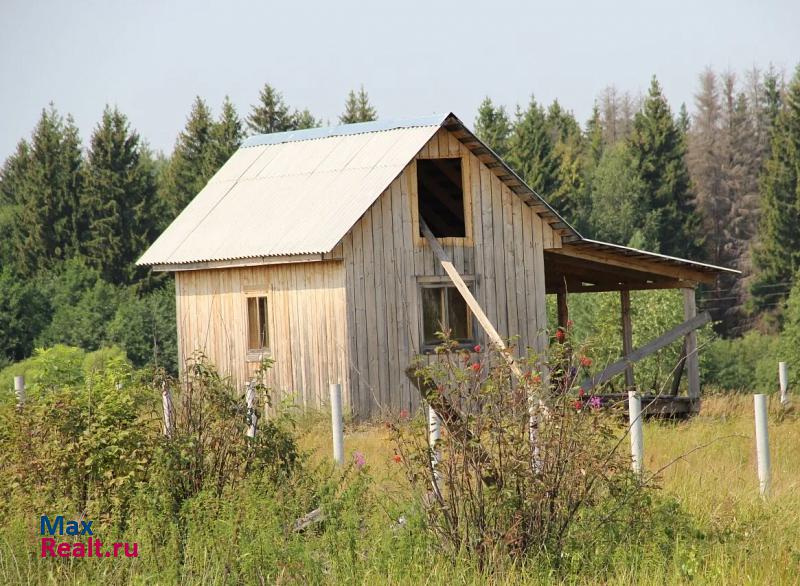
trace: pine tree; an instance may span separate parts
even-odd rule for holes
[[[558,163],[553,154],[553,145],[545,113],[532,96],[528,107],[524,112],[518,106],[514,126],[509,141],[508,163],[523,179],[531,188],[545,198],[556,188]]]
[[[116,108],[106,107],[101,121],[95,129],[90,142],[84,174],[85,179],[80,201],[86,224],[82,246],[89,266],[96,268],[107,281],[117,284],[130,284],[143,275],[133,266],[136,260],[157,236],[155,211],[156,195],[155,170],[147,152],[141,145],[139,135],[130,129],[127,118]]]
[[[776,119],[772,135],[771,154],[764,167],[761,184],[761,218],[754,255],[756,274],[751,290],[757,309],[764,309],[780,300],[780,293],[784,283],[792,281],[800,267],[800,163],[800,66],[798,66],[786,92],[784,103]]]
[[[348,124],[373,121],[377,119],[377,112],[374,107],[370,104],[368,95],[362,84],[357,94],[354,90],[350,90],[345,106],[345,111],[340,115],[339,120],[341,124]]]
[[[477,136],[498,155],[502,158],[506,158],[508,151],[508,143],[511,131],[511,124],[507,113],[504,106],[495,107],[490,98],[486,96],[479,107],[475,122],[475,131]]]
[[[178,137],[169,163],[163,174],[163,181],[160,187],[160,197],[166,210],[166,217],[162,223],[164,227],[181,212],[186,205],[200,192],[215,171],[213,151],[213,133],[214,123],[210,110],[204,101],[198,96],[194,102],[185,127]]]
[[[259,94],[259,103],[253,106],[250,114],[247,119],[248,129],[255,134],[266,134],[291,130],[296,128],[294,117],[289,108],[285,103],[282,94],[270,85],[266,83]]]
[[[644,201],[649,210],[648,219],[658,227],[656,231],[660,252],[683,257],[698,258],[702,253],[702,238],[700,228],[700,218],[695,210],[690,190],[690,180],[684,157],[685,145],[681,132],[674,119],[658,82],[654,76],[649,92],[642,109],[634,117],[633,130],[628,140],[634,166],[644,186]]]
[[[211,128],[211,142],[209,152],[209,172],[215,173],[233,154],[239,147],[244,136],[242,125],[235,108],[230,99],[226,96],[223,102],[221,112],[218,120]]]
[[[3,167],[1,193],[1,198],[13,206],[3,221],[13,226],[11,233],[4,235],[9,241],[4,248],[13,256],[2,259],[24,276],[29,276],[48,267],[55,261],[66,259],[78,253],[78,223],[81,213],[78,204],[81,181],[82,158],[78,131],[71,117],[63,118],[51,103],[49,109],[43,110],[29,143],[22,141],[16,151]]]

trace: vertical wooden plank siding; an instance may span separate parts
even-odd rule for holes
[[[382,410],[415,409],[420,401],[403,372],[420,353],[420,317],[418,277],[447,277],[418,230],[416,163],[412,161],[342,240],[339,247],[344,263],[349,351],[347,355],[354,412],[362,418],[378,415]],[[459,271],[474,279],[475,296],[502,337],[517,336],[518,354],[524,354],[529,346],[543,352],[546,342],[546,315],[543,249],[560,244],[551,228],[448,131],[441,129],[415,158],[461,157],[468,238],[459,243],[454,239],[444,239],[443,246]],[[475,323],[481,343],[484,335]]]
[[[329,382],[341,382],[348,389],[350,377],[347,355],[349,348],[345,299],[346,265],[339,261],[209,270],[176,272],[176,297],[180,364],[197,351],[202,352],[223,374],[231,377],[237,387],[242,388],[258,366],[258,361],[248,361],[246,295],[264,293],[268,295],[268,323],[270,339],[270,356],[276,361],[265,380],[277,393],[276,400],[292,395],[298,404],[319,408],[324,404]],[[345,404],[350,405],[352,398],[345,396]]]
[[[699,364],[697,341],[697,334],[696,330],[692,330],[685,338],[686,359],[685,363],[687,375],[688,397],[698,399],[700,395]],[[695,292],[694,288],[683,288],[684,312],[684,320],[688,320],[693,318],[697,315],[696,308]]]

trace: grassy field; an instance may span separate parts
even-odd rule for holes
[[[389,430],[382,424],[346,426],[346,458],[358,452],[366,459],[365,475],[348,473],[356,488],[351,497],[342,495],[342,484],[330,465],[331,446],[328,417],[320,415],[304,417],[298,424],[301,446],[310,456],[310,468],[320,472],[309,481],[324,483],[322,502],[330,517],[322,527],[302,534],[291,532],[292,521],[310,509],[303,482],[287,490],[263,489],[257,484],[244,484],[219,499],[198,495],[187,512],[185,551],[176,546],[181,526],[158,514],[158,507],[133,517],[128,528],[116,535],[103,527],[102,536],[140,543],[141,558],[108,562],[41,559],[36,555],[36,511],[22,511],[11,506],[0,521],[0,584],[283,584],[306,583],[481,584],[554,583],[552,571],[537,564],[479,571],[468,556],[446,556],[436,548],[414,512],[402,465],[393,461],[394,449]],[[751,396],[731,395],[706,398],[701,414],[686,422],[646,422],[645,428],[646,469],[650,474],[666,466],[659,477],[663,495],[678,500],[681,511],[667,562],[654,547],[615,553],[610,565],[599,570],[569,574],[563,581],[572,584],[800,584],[800,420],[795,413],[782,413],[773,406],[770,422],[773,480],[771,496],[765,501],[758,496]],[[394,520],[412,510],[407,527],[399,530]],[[309,490],[320,492],[319,484]]]
[[[653,575],[647,567],[625,567],[624,563],[614,572],[613,584],[645,583],[772,584],[800,584],[800,419],[794,414],[781,414],[774,404],[770,414],[770,441],[773,477],[770,498],[765,502],[759,496],[756,469],[752,397],[747,395],[712,396],[705,400],[700,415],[686,422],[648,421],[645,425],[645,469],[652,473],[666,466],[659,476],[663,492],[676,497],[690,515],[714,537],[694,543],[672,570]],[[377,489],[392,495],[403,493],[404,481],[396,464],[392,461],[393,449],[389,433],[383,426],[348,426],[345,439],[347,455],[357,451],[363,453],[377,482]],[[303,445],[321,459],[329,456],[331,449],[329,426],[322,420],[307,424]]]

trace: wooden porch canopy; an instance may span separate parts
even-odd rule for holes
[[[674,414],[678,407],[689,412],[697,410],[700,390],[696,330],[711,319],[707,313],[696,315],[695,287],[700,283],[713,284],[718,274],[725,272],[735,273],[739,271],[593,240],[581,238],[564,243],[562,248],[544,251],[546,292],[557,294],[558,326],[565,327],[568,319],[567,293],[619,291],[621,312],[620,321],[623,350],[622,358],[581,384],[586,389],[603,383],[624,372],[626,389],[634,388],[633,363],[683,337],[684,343],[681,361],[676,370],[670,394],[675,399],[667,408]],[[684,303],[684,322],[641,347],[634,350],[632,343],[632,327],[630,311],[630,290],[637,290],[682,288]],[[685,403],[678,405],[677,388],[684,369],[687,373],[688,395]]]
[[[546,285],[547,293],[574,293],[608,291],[678,288],[693,288],[699,283],[713,283],[718,273],[726,272],[739,273],[730,269],[588,239],[581,239],[563,244],[562,248],[546,250],[544,254]]]

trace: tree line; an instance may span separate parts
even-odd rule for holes
[[[246,118],[242,119],[227,96],[216,118],[203,98],[196,97],[170,157],[152,151],[119,108],[107,105],[84,150],[74,119],[60,114],[53,104],[44,109],[29,139],[21,139],[0,170],[0,316],[0,364],[28,357],[36,346],[67,344],[93,350],[112,343],[122,347],[136,366],[156,362],[175,370],[175,343],[174,291],[171,279],[134,266],[137,259],[238,148],[246,134],[270,133],[321,126],[323,122],[307,110],[290,109],[280,92],[267,83]],[[378,116],[363,87],[350,92],[339,120],[343,123],[370,121]]]
[[[584,235],[605,241],[739,269],[744,278],[727,275],[702,292],[704,304],[711,310],[719,332],[730,336],[754,325],[769,330],[780,328],[783,303],[800,267],[800,189],[797,184],[800,167],[800,66],[787,84],[777,70],[751,70],[742,76],[707,69],[701,73],[691,115],[684,104],[674,112],[655,76],[643,98],[608,88],[597,98],[590,118],[583,126],[556,101],[546,107],[532,97],[525,107],[517,106],[513,114],[487,97],[480,106],[475,125],[477,134]]]
[[[702,293],[702,304],[712,310],[722,335],[735,335],[754,325],[773,330],[780,328],[783,304],[800,264],[800,187],[800,67],[786,84],[781,72],[753,70],[742,76],[708,70],[701,73],[691,115],[684,104],[674,111],[655,77],[643,97],[608,88],[597,97],[591,116],[583,125],[556,100],[547,107],[532,98],[513,112],[487,98],[481,103],[475,122],[476,133],[584,235],[601,240],[738,268],[746,274],[744,279],[725,277]],[[169,157],[153,151],[117,107],[106,107],[85,148],[72,117],[60,114],[53,105],[44,110],[29,139],[22,139],[0,169],[0,360],[24,359],[37,345],[72,344],[91,350],[110,343],[121,346],[137,366],[155,361],[174,369],[175,351],[174,296],[171,279],[135,267],[136,260],[250,134],[279,132],[321,126],[324,122],[306,108],[291,107],[277,89],[266,83],[245,118],[226,97],[216,117],[204,100],[197,96]],[[353,123],[378,119],[364,87],[349,92],[339,123]]]

